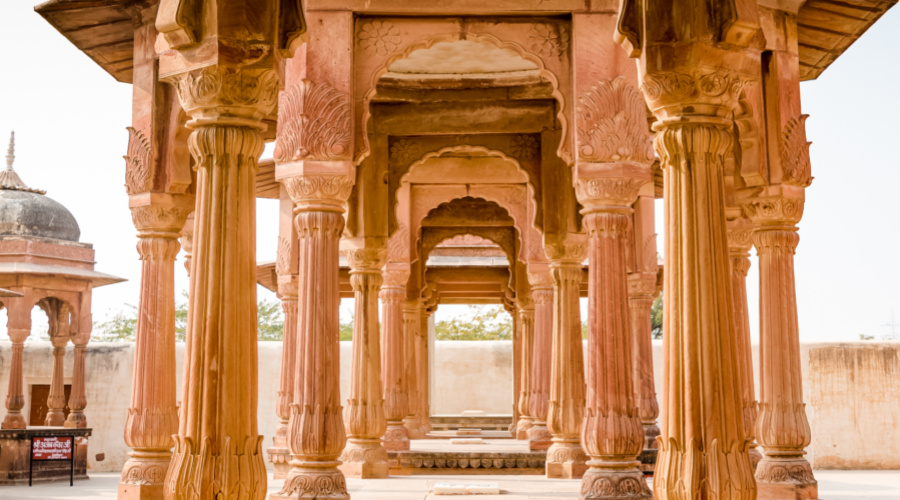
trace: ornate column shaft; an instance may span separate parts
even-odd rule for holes
[[[654,494],[661,500],[702,496],[750,500],[757,497],[742,419],[740,375],[732,312],[732,296],[725,229],[724,196],[724,157],[732,148],[732,124],[730,120],[713,116],[683,115],[682,109],[691,101],[669,81],[676,76],[697,91],[690,95],[719,95],[708,103],[696,104],[696,109],[727,112],[731,97],[741,84],[739,77],[723,72],[699,75],[661,73],[645,76],[645,92],[657,116],[655,145],[664,169],[666,215],[664,345],[666,358],[661,419],[661,437],[654,482]],[[725,88],[733,89],[722,97]]]
[[[419,439],[425,436],[421,433],[418,415],[419,407],[417,372],[417,338],[420,326],[420,307],[416,302],[406,301],[403,310],[403,337],[404,349],[403,362],[406,372],[406,383],[405,388],[408,404],[407,414],[403,420],[408,432],[410,439]]]
[[[178,433],[178,417],[176,407],[175,300],[174,266],[179,247],[179,232],[193,206],[193,200],[186,197],[148,195],[131,202],[132,218],[139,233],[137,247],[142,266],[140,295],[138,307],[132,387],[132,396],[124,433],[125,442],[132,449],[123,470],[118,489],[118,499],[163,499],[165,472],[171,461],[172,435]]]
[[[755,441],[755,428],[758,415],[758,408],[755,391],[753,362],[746,285],[746,280],[750,265],[750,250],[752,246],[751,238],[752,226],[746,217],[727,222],[728,232],[727,232],[733,294],[733,303],[736,343],[741,376],[741,395],[745,433],[751,442],[749,452],[752,465],[755,469],[762,456]]]
[[[416,338],[416,366],[417,374],[416,378],[417,386],[418,406],[417,404],[418,434],[424,437],[433,430],[430,422],[430,406],[428,390],[429,380],[430,375],[428,368],[429,359],[428,340],[428,318],[430,314],[425,307],[421,307],[420,324]]]
[[[583,477],[580,497],[585,499],[616,498],[652,498],[636,459],[643,449],[644,433],[635,399],[633,357],[633,335],[631,327],[626,266],[626,250],[630,225],[631,205],[636,200],[640,187],[648,180],[637,176],[649,177],[649,166],[635,166],[635,177],[599,177],[581,176],[594,167],[609,170],[620,165],[579,165],[575,188],[580,202],[585,206],[583,223],[588,236],[589,279],[588,314],[588,354],[585,415],[581,435],[582,445],[591,458],[587,463],[590,467]]]
[[[581,323],[579,307],[582,262],[585,256],[584,247],[578,244],[561,243],[546,247],[553,283],[552,324],[552,347],[551,354],[549,404],[547,419],[547,427],[552,437],[552,444],[547,453],[546,470],[548,478],[577,478],[582,476],[587,468],[586,457],[580,443],[580,436],[585,404],[585,382]]]
[[[384,447],[390,451],[402,451],[409,450],[409,433],[403,422],[409,411],[408,395],[405,389],[407,374],[404,357],[403,319],[403,307],[406,297],[406,284],[409,274],[409,270],[392,270],[389,263],[384,275],[384,284],[381,290],[383,332],[382,347],[382,375],[385,417],[388,421],[384,437]]]
[[[287,274],[285,282],[280,282],[278,287],[284,313],[281,370],[276,408],[276,413],[279,419],[279,425],[273,438],[273,447],[267,450],[269,462],[273,463],[274,468],[273,479],[285,479],[291,468],[290,463],[290,451],[287,439],[288,427],[294,393],[294,378],[296,373],[297,345],[297,321],[298,302],[296,277]]]
[[[25,311],[24,302],[20,302],[16,299],[8,299],[7,309],[8,321],[8,334],[12,343],[11,347],[12,358],[9,370],[9,377],[8,390],[5,402],[7,413],[0,428],[5,429],[26,429],[26,423],[22,412],[25,402],[23,387],[23,357],[24,343],[30,333],[31,327],[31,311]]]
[[[166,500],[189,498],[243,498],[263,500],[266,493],[266,474],[257,423],[257,329],[255,227],[255,174],[264,143],[259,131],[265,127],[261,120],[275,104],[277,78],[273,70],[261,68],[212,66],[172,76],[182,106],[192,119],[187,125],[192,131],[188,142],[197,173],[188,321],[180,424],[173,457],[165,482]]]
[[[86,405],[85,374],[85,366],[86,344],[75,344],[72,383],[71,392],[67,404],[70,412],[65,421],[64,427],[75,428],[87,428],[87,421],[84,412]]]
[[[552,279],[547,271],[537,273],[529,273],[529,281],[532,285],[532,294],[535,306],[534,313],[534,344],[531,383],[531,390],[529,398],[529,414],[532,418],[532,426],[527,432],[530,451],[547,450],[552,445],[550,432],[547,427],[547,419],[549,407],[550,381],[550,371],[552,351],[553,309],[553,296]]]
[[[64,361],[66,344],[68,343],[68,336],[66,331],[61,337],[51,337],[51,341],[53,345],[53,361],[50,390],[47,401],[47,412],[44,424],[46,426],[63,426],[65,421],[64,409],[66,404],[66,400],[64,390]]]
[[[303,165],[299,175],[287,178],[283,182],[294,203],[295,221],[299,241],[297,350],[298,354],[294,383],[294,394],[288,431],[288,440],[292,456],[292,468],[280,492],[270,498],[283,499],[348,498],[344,476],[338,468],[341,463],[338,459],[344,448],[346,437],[340,402],[339,323],[339,241],[344,228],[343,206],[353,186],[352,165],[342,162],[327,166]]]
[[[521,368],[519,373],[520,383],[520,391],[518,395],[517,404],[519,415],[517,426],[516,438],[520,440],[528,439],[528,431],[533,425],[533,419],[530,415],[530,407],[531,383],[533,367],[535,309],[531,308],[520,307],[518,311],[520,335]]]
[[[653,294],[656,285],[654,280],[652,284],[640,275],[633,275],[634,279],[630,278],[630,290],[628,302],[631,313],[631,320],[633,340],[634,380],[637,404],[644,431],[644,449],[657,449],[656,438],[661,434],[657,422],[659,414],[659,407],[655,385],[653,364],[652,323],[651,312],[654,299]]]
[[[388,455],[381,441],[387,427],[385,416],[381,372],[381,355],[378,310],[378,295],[383,281],[382,272],[386,255],[386,248],[363,248],[347,252],[350,269],[350,281],[354,291],[355,305],[350,393],[346,418],[348,442],[343,452],[341,469],[348,477],[373,478],[384,478],[388,476]]]
[[[801,188],[796,188],[800,192],[755,200],[745,206],[755,228],[751,237],[759,255],[760,293],[760,400],[756,431],[756,436],[765,453],[757,467],[756,478],[761,490],[775,498],[792,498],[807,499],[818,498],[817,485],[809,463],[803,456],[811,438],[803,397],[794,269],[794,255],[800,239],[795,224],[799,221],[804,204]]]

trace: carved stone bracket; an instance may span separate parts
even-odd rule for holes
[[[264,130],[265,125],[262,121],[274,108],[277,102],[278,77],[272,69],[229,68],[222,66],[209,66],[164,78],[174,85],[179,99],[184,109],[193,119],[186,125],[193,127],[208,124],[243,126]]]
[[[646,104],[639,90],[622,77],[613,80],[602,80],[579,97],[576,109],[577,119],[578,160],[595,162],[628,161],[643,163],[653,163],[654,153],[647,122]]]
[[[277,162],[292,161],[306,159],[331,160],[349,160],[351,156],[351,125],[350,100],[348,96],[342,93],[326,82],[314,82],[304,79],[282,92],[279,103],[278,137],[274,157]]]

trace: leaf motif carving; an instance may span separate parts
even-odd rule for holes
[[[653,148],[647,123],[646,105],[639,91],[622,77],[612,80],[603,80],[579,97],[576,111],[578,129],[577,134],[579,159],[598,162],[621,161],[652,162],[654,157]]]
[[[129,139],[127,153],[123,158],[126,160],[126,190],[129,195],[145,192],[149,189],[148,183],[150,175],[150,168],[152,148],[150,143],[146,136],[138,129],[131,127],[127,127],[129,134]]]
[[[811,171],[811,164],[809,154],[809,147],[812,143],[807,141],[805,130],[805,122],[809,115],[804,114],[788,121],[784,128],[781,146],[781,153],[783,176],[783,181],[788,184],[804,187],[810,186],[812,180]]]
[[[279,129],[274,157],[277,162],[284,162],[305,159],[334,160],[350,159],[351,119],[349,97],[325,82],[317,83],[307,80],[303,80],[282,93],[279,104]]]

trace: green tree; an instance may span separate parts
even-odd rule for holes
[[[651,308],[651,332],[654,339],[661,339],[663,334],[663,294],[661,291],[659,295],[654,301]]]
[[[95,322],[92,336],[95,341],[135,341],[138,309],[135,305],[125,304],[123,309],[118,310],[102,322]],[[260,300],[258,304],[258,340],[283,340],[283,314],[279,300]],[[183,292],[182,297],[175,302],[175,333],[176,341],[185,341],[188,318],[188,297],[187,292]]]
[[[435,326],[435,340],[512,340],[512,319],[500,306],[486,305],[470,305],[466,314],[460,315],[447,320],[438,321]]]

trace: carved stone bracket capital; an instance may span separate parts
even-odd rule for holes
[[[630,273],[627,278],[628,286],[628,291],[629,297],[644,297],[651,298],[656,294],[657,276],[655,273]]]
[[[730,70],[699,67],[677,71],[669,71],[649,72],[643,76],[642,89],[651,109],[660,121],[664,123],[668,119],[680,119],[687,115],[727,118],[736,106],[742,90],[749,80],[747,76]],[[691,109],[688,114],[685,109]]]
[[[726,222],[728,244],[729,252],[743,254],[748,253],[752,247],[752,241],[751,234],[753,230],[753,225],[751,221],[743,216]]]
[[[750,198],[742,203],[744,211],[756,227],[765,226],[795,226],[802,218],[805,198],[801,197],[779,195]]]
[[[642,186],[648,182],[650,178],[620,177],[579,177],[575,179],[574,184],[577,200],[585,207],[583,213],[617,209],[621,211],[630,212],[630,208],[637,199]]]
[[[387,248],[359,248],[350,250],[343,251],[351,268],[350,273],[381,273],[386,261],[387,255]]]
[[[303,174],[281,180],[295,205],[295,211],[315,210],[344,212],[344,207],[354,186],[355,180],[353,176],[345,174]]]
[[[580,265],[585,259],[587,255],[587,249],[585,243],[581,241],[561,241],[563,242],[548,243],[544,245],[544,251],[547,258],[550,262],[551,267],[563,265]]]
[[[187,124],[191,128],[203,125],[222,125],[245,126],[264,130],[266,126],[262,121],[276,106],[278,94],[278,78],[274,70],[266,68],[234,68],[215,65],[166,76],[164,80],[174,84],[181,105],[192,118]]]
[[[401,287],[405,288],[410,276],[410,272],[409,268],[393,268],[389,266],[389,267],[385,269],[383,273],[384,279],[384,287]]]
[[[188,195],[174,195],[150,193],[144,193],[137,195],[132,195],[129,200],[129,206],[131,210],[133,223],[142,236],[166,236],[177,239],[185,225],[187,218],[194,210],[195,197]]]

